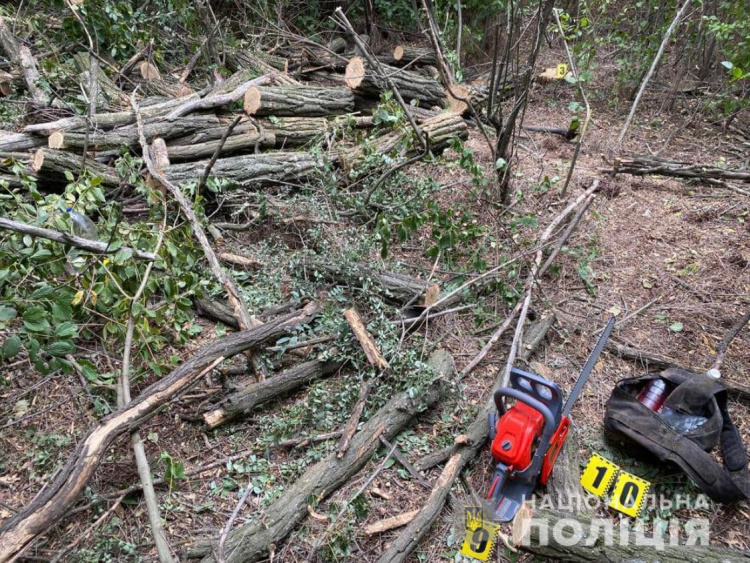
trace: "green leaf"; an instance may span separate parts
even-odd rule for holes
[[[36,300],[44,298],[49,296],[54,293],[54,288],[47,284],[45,284],[33,292],[28,298],[32,300]]]
[[[50,343],[46,347],[46,352],[52,356],[56,356],[63,357],[68,354],[72,354],[75,350],[75,345],[70,341],[58,341]]]
[[[0,352],[5,359],[9,359],[13,357],[18,354],[21,348],[21,341],[18,335],[14,335],[6,339],[3,343],[2,348],[0,348]]]
[[[738,80],[743,77],[743,72],[742,68],[735,66],[732,70],[732,74],[733,78]]]
[[[78,334],[78,328],[76,324],[70,321],[64,321],[56,326],[55,331],[55,335],[62,339],[76,338]]]
[[[501,158],[498,158],[495,164],[496,170],[505,170],[507,167],[507,162],[504,158],[500,157]]]
[[[27,309],[23,314],[23,320],[30,323],[36,323],[41,321],[46,317],[46,312],[43,308],[38,306],[34,306]]]
[[[114,263],[118,265],[122,265],[132,257],[132,249],[122,249],[115,253],[112,259]]]
[[[13,319],[17,316],[17,312],[14,308],[4,305],[0,305],[0,322],[6,322]]]
[[[676,322],[671,325],[670,324],[669,330],[673,332],[678,333],[682,331],[683,329],[683,323],[679,322]]]

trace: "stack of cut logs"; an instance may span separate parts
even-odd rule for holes
[[[408,105],[419,127],[429,135],[430,151],[439,154],[453,137],[467,138],[467,127],[460,114],[467,106],[457,106],[436,78],[436,54],[429,49],[399,47],[377,56],[381,69],[373,69],[340,37],[323,46],[298,46],[270,54],[254,51],[237,52],[228,57],[228,64],[236,73],[218,85],[201,91],[186,84],[187,70],[178,79],[163,75],[153,64],[135,57],[114,77],[109,77],[85,54],[74,55],[81,86],[101,110],[89,117],[75,116],[26,125],[21,132],[0,132],[0,179],[13,185],[18,182],[8,168],[8,158],[30,162],[30,172],[46,184],[66,184],[66,172],[77,174],[85,168],[102,179],[104,187],[115,187],[123,183],[113,164],[124,147],[140,153],[139,132],[131,102],[132,92],[124,92],[119,83],[132,89],[137,83],[136,94],[157,94],[137,101],[145,138],[164,173],[176,183],[197,181],[208,167],[211,175],[239,186],[294,185],[309,179],[325,162],[351,170],[368,154],[398,152],[403,158],[418,154],[419,143],[405,142],[414,133],[410,130],[383,132],[355,145],[334,131],[371,128],[375,125],[371,112],[388,87],[382,73],[387,73]],[[479,104],[483,96],[482,87],[461,87],[461,92]],[[326,152],[304,150],[323,139]],[[244,111],[237,117],[240,102]]]

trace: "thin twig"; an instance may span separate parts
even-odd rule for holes
[[[541,278],[546,272],[570,237],[572,233],[595,198],[595,194],[593,194],[585,200],[580,208],[576,213],[566,230],[556,243],[555,246],[545,262],[540,269],[538,276]]]
[[[252,477],[247,484],[243,494],[230,517],[222,531],[219,540],[217,550],[217,563],[225,563],[225,545],[227,537],[240,511],[245,504],[252,489]]]
[[[205,185],[211,170],[219,156],[229,136],[242,119],[242,114],[236,116],[234,120],[232,121],[223,134],[211,158],[207,164],[200,179],[196,189],[196,199]]]

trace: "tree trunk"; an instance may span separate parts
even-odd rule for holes
[[[12,517],[0,527],[0,563],[5,563],[14,558],[33,540],[49,530],[61,520],[86,486],[107,450],[119,436],[135,430],[158,413],[162,407],[185,391],[206,373],[220,364],[223,360],[277,338],[293,328],[310,321],[320,308],[312,301],[302,310],[241,332],[224,337],[205,347],[168,375],[148,387],[137,397],[121,409],[103,419],[82,438],[55,480],[27,506]]]
[[[4,17],[0,16],[0,45],[4,50],[9,61],[12,65],[20,67],[22,72],[28,89],[34,102],[41,106],[45,106],[49,104],[49,98],[46,93],[37,86],[37,82],[39,78],[39,74],[35,60],[30,51],[26,46],[20,46],[5,21]]]
[[[446,92],[440,83],[419,73],[381,64],[382,69],[391,79],[405,101],[416,100],[429,107],[437,105],[442,105],[446,97]],[[362,96],[379,98],[381,94],[390,90],[386,81],[378,76],[377,71],[373,69],[361,57],[353,57],[346,68],[346,85],[355,93]]]
[[[321,164],[320,160],[308,153],[300,152],[275,152],[273,153],[246,155],[218,159],[211,170],[211,175],[241,186],[247,184],[262,186],[271,185],[281,182],[294,182],[314,174],[319,168]],[[207,161],[201,161],[172,165],[164,171],[170,180],[176,183],[194,181],[201,177]]]
[[[307,508],[310,503],[323,500],[347,481],[368,463],[381,444],[380,436],[390,439],[396,435],[419,413],[436,403],[443,393],[442,384],[438,380],[414,393],[407,392],[394,397],[371,418],[354,437],[346,454],[339,459],[334,452],[310,468],[293,482],[279,499],[263,511],[263,517],[236,528],[228,535],[226,543],[227,563],[249,563],[263,558],[268,552],[271,545],[285,539],[308,513]],[[191,557],[205,557],[204,562],[214,561],[212,550],[213,542],[200,542],[187,555]]]
[[[247,114],[253,116],[270,116],[283,117],[287,116],[302,117],[312,117],[344,114],[354,110],[354,97],[350,91],[344,88],[311,87],[307,86],[282,86],[280,87],[254,87],[249,89],[244,98],[244,109]]]
[[[139,145],[137,125],[130,125],[106,131],[92,131],[88,133],[88,140],[86,133],[77,131],[69,132],[61,131],[53,135],[61,140],[61,145],[57,148],[78,150],[87,145],[88,150],[96,151],[117,150],[124,146],[131,148]],[[183,136],[195,131],[199,131],[218,125],[220,120],[213,114],[187,116],[179,120],[169,121],[158,118],[144,123],[144,133],[149,142],[156,138],[169,139],[179,136]]]
[[[422,132],[428,134],[430,150],[434,153],[438,153],[447,148],[451,139],[456,138],[465,140],[468,136],[468,130],[465,122],[459,115],[452,113],[441,113],[422,122],[421,127]],[[343,166],[350,168],[367,155],[375,153],[386,155],[390,153],[400,146],[405,145],[404,141],[414,134],[410,130],[404,133],[400,132],[392,132],[376,138],[368,140],[353,148],[340,150],[338,157]],[[416,142],[404,149],[404,155],[413,156],[420,153],[420,147]]]
[[[203,414],[203,419],[209,429],[213,429],[232,420],[249,414],[258,406],[322,377],[335,373],[344,364],[341,362],[313,360],[315,361],[305,362],[265,380],[251,384],[230,395],[217,406]]]
[[[96,82],[101,99],[95,99],[96,107],[111,107],[115,106],[120,108],[129,107],[129,98],[101,69],[97,67]],[[80,73],[79,82],[80,85],[90,100],[92,99],[89,89],[90,81],[90,56],[88,52],[77,52],[72,57],[77,68]]]
[[[41,148],[35,152],[31,161],[31,168],[39,177],[52,182],[65,184],[69,183],[65,173],[70,172],[77,176],[84,167],[84,160],[82,156],[62,151]],[[85,161],[85,168],[94,176],[102,178],[102,185],[108,187],[118,187],[120,183],[120,177],[115,169],[88,158]]]

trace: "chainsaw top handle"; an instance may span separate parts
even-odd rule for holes
[[[496,390],[494,394],[494,401],[498,412],[502,415],[505,411],[505,407],[503,401],[503,397],[509,397],[524,403],[540,413],[544,418],[545,422],[542,435],[543,437],[548,434],[551,436],[557,425],[554,415],[548,406],[521,390],[505,387]]]

